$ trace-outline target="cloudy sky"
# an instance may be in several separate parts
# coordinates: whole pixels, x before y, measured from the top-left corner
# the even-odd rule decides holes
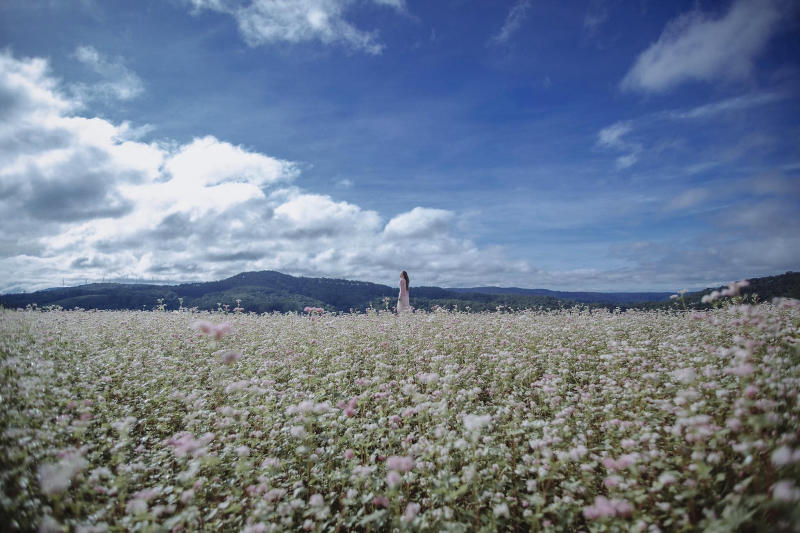
[[[800,7],[794,0],[683,1],[619,0],[95,0],[3,0],[0,9],[0,292],[6,292],[113,279],[186,281],[219,279],[242,271],[269,269],[291,274],[356,279],[395,285],[400,269],[409,270],[413,285],[465,286],[492,285],[591,290],[675,290],[800,269]]]

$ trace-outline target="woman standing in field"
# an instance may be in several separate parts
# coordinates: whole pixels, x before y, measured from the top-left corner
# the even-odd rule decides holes
[[[406,271],[402,271],[400,276],[399,293],[397,305],[397,309],[398,313],[407,312],[411,312],[411,307],[409,301],[409,278]]]

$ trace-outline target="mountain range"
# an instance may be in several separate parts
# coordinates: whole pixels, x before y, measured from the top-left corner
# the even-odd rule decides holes
[[[193,308],[204,310],[243,308],[245,312],[300,312],[306,307],[319,307],[332,312],[363,311],[367,308],[390,309],[396,304],[397,289],[381,284],[340,279],[297,277],[273,271],[242,272],[220,281],[162,285],[113,283],[94,283],[71,287],[58,287],[30,293],[0,295],[0,306],[7,308],[23,308],[27,306],[93,309],[139,310]],[[411,287],[411,303],[415,308],[429,310],[438,307],[475,311],[495,310],[500,307],[516,309],[535,308],[554,309],[579,304],[600,307],[667,307],[677,305],[667,292],[574,292],[508,287],[441,288],[440,287]],[[788,272],[782,275],[750,279],[750,285],[743,294],[757,294],[762,301],[777,297],[800,298],[800,273]],[[710,288],[684,295],[680,305],[703,307],[702,296],[714,290]]]

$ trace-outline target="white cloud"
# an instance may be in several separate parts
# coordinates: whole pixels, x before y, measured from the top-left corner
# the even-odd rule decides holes
[[[292,184],[299,174],[296,165],[206,135],[181,145],[169,140],[147,143],[137,139],[135,126],[71,115],[77,104],[64,96],[42,60],[13,58],[8,51],[0,54],[0,96],[10,104],[0,129],[0,210],[5,226],[0,238],[0,292],[53,286],[65,278],[70,283],[113,278],[154,278],[180,281],[217,279],[247,270],[276,269],[287,273],[392,282],[402,268],[413,272],[420,282],[448,284],[456,280],[495,281],[529,271],[525,262],[507,260],[502,251],[478,247],[468,239],[459,238],[451,224],[454,212],[417,207],[386,222],[378,213],[325,195],[309,193]]]
[[[629,153],[616,158],[616,165],[618,169],[622,170],[630,167],[634,165],[638,160],[638,153]]]
[[[511,8],[501,29],[491,38],[490,42],[494,44],[502,44],[508,42],[511,37],[520,29],[528,14],[531,4],[531,0],[518,0]]]
[[[616,158],[616,165],[618,169],[622,170],[633,166],[638,160],[639,155],[643,149],[641,144],[634,141],[630,141],[624,138],[633,131],[633,124],[629,121],[621,121],[613,124],[604,128],[598,132],[596,144],[602,148],[617,151],[627,152]]]
[[[687,109],[678,109],[653,113],[630,120],[616,122],[600,130],[597,135],[595,145],[600,148],[621,153],[616,158],[616,167],[621,170],[633,166],[642,158],[643,154],[657,152],[669,143],[659,143],[652,139],[652,134],[665,135],[672,131],[667,126],[673,126],[687,120],[706,121],[717,118],[738,117],[749,110],[781,101],[788,97],[786,93],[775,91],[751,93],[732,97]],[[731,156],[738,156],[750,149],[755,145],[769,145],[773,143],[772,139],[755,136],[746,143],[729,149]],[[686,167],[687,174],[695,174],[719,165],[719,161],[705,160],[699,163],[691,164]],[[722,158],[726,152],[718,152],[717,157]]]
[[[622,138],[632,130],[632,124],[629,122],[617,122],[603,129],[599,132],[597,141],[599,145],[611,148],[623,148],[626,144]]]
[[[140,96],[144,91],[144,84],[137,74],[126,67],[120,57],[111,61],[91,46],[78,46],[75,51],[75,57],[104,80],[94,84],[75,84],[74,89],[82,100],[102,99],[113,100],[129,100]]]
[[[749,75],[758,56],[779,26],[783,12],[790,3],[782,0],[737,0],[724,15],[717,17],[696,10],[682,15],[668,23],[658,40],[640,55],[621,83],[622,89],[649,92],[662,92],[688,81],[711,81],[719,79],[740,79]]]
[[[454,217],[453,213],[446,210],[417,207],[409,212],[401,214],[390,220],[383,232],[389,237],[414,238],[437,235],[449,232],[451,223]]]
[[[347,238],[351,238],[359,234],[373,235],[380,230],[381,224],[379,215],[373,211],[363,211],[358,206],[345,202],[335,202],[328,196],[313,194],[299,194],[276,208],[274,212],[282,233],[291,237],[328,237],[339,236]]]
[[[596,34],[602,26],[606,23],[609,18],[609,9],[610,9],[605,0],[593,0],[590,4],[584,18],[584,27],[589,34]]]
[[[765,93],[747,94],[695,107],[689,110],[670,113],[669,117],[675,119],[699,119],[708,118],[725,113],[741,111],[751,108],[766,105],[784,99],[786,96],[780,93],[771,92]]]
[[[701,188],[690,188],[670,200],[664,207],[664,211],[673,211],[687,209],[695,206],[705,201],[710,197],[710,193],[707,189]]]
[[[377,38],[376,33],[361,30],[352,25],[345,17],[347,11],[354,4],[353,0],[253,0],[248,3],[237,0],[189,0],[196,10],[207,9],[231,15],[236,21],[243,38],[251,47],[283,41],[293,43],[309,41],[319,41],[325,44],[342,44],[374,55],[382,52],[384,46]],[[392,7],[399,11],[405,11],[405,2],[401,0],[371,0],[376,4]]]

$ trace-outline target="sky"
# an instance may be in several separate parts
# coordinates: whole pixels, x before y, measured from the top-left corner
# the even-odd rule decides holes
[[[243,271],[275,270],[294,275],[343,278],[396,285],[401,270],[407,270],[413,285],[460,287],[493,285],[566,290],[630,291],[696,289],[800,268],[800,3],[793,0],[680,1],[557,0],[3,0],[0,13],[0,293],[101,281],[130,280],[176,282],[217,280]]]

